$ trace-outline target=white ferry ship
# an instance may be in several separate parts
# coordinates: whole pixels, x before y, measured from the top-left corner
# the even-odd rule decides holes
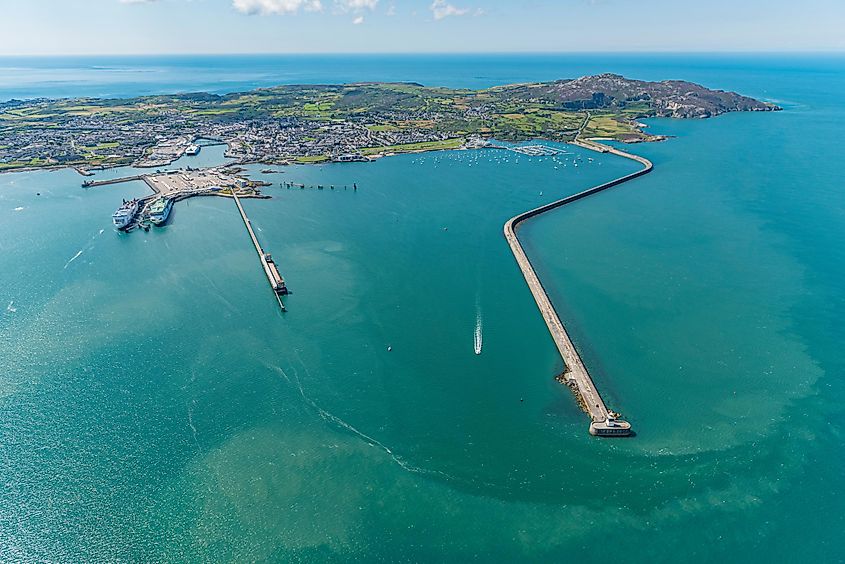
[[[134,218],[138,210],[140,203],[138,199],[133,199],[128,201],[124,200],[122,205],[113,215],[113,223],[118,229],[122,229],[129,225]]]
[[[185,154],[189,156],[193,156],[198,155],[201,149],[200,145],[193,144],[189,146],[185,152]]]
[[[173,199],[161,197],[155,200],[148,209],[150,221],[155,225],[160,226],[166,223],[172,209],[174,201]]]

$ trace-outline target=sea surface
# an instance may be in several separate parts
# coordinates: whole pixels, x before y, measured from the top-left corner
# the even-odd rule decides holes
[[[845,59],[831,56],[540,55],[536,56],[0,59],[0,99],[51,96],[121,96],[197,90],[231,91],[286,82],[401,80],[466,87],[614,72],[641,79],[687,79],[777,102],[784,112],[725,115],[711,120],[648,120],[650,131],[671,136],[667,142],[628,147],[654,161],[654,173],[531,221],[519,233],[608,403],[631,420],[638,436],[623,440],[595,440],[568,390],[553,379],[564,368],[501,232],[505,220],[519,212],[630,172],[636,163],[567,146],[559,157],[531,158],[504,151],[458,151],[396,156],[369,163],[249,168],[252,178],[271,181],[272,200],[243,202],[265,248],[274,255],[293,292],[280,314],[232,200],[209,198],[178,202],[167,227],[127,234],[115,232],[109,218],[122,199],[148,193],[143,182],[83,189],[81,176],[70,170],[0,174],[0,561],[21,561],[538,562],[595,560],[637,562],[840,562],[845,554],[844,468],[845,217],[841,133],[845,117]],[[224,163],[223,147],[208,147],[173,167]],[[286,189],[283,182],[325,185],[325,189]],[[100,172],[96,178],[125,175],[127,168]]]

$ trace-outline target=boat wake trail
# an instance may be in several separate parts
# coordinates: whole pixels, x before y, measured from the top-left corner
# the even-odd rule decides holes
[[[214,291],[213,295],[220,299],[229,309],[231,311],[237,311],[237,309],[233,303],[226,297],[226,293],[220,288],[214,279],[210,277],[207,273],[203,272],[202,275],[206,279],[207,283],[207,287],[212,288]]]
[[[383,451],[401,468],[412,473],[437,477],[451,481],[457,481],[457,479],[442,471],[422,468],[411,464],[394,452],[391,448],[369,435],[359,430],[347,422],[317,405],[312,399],[305,394],[301,381],[295,368],[293,379],[280,367],[273,365],[265,365],[283,376],[288,383],[296,386],[304,402],[325,421],[363,440],[368,444]],[[300,359],[303,368],[308,374],[308,369]]]
[[[66,270],[69,266],[72,263],[82,255],[86,250],[90,250],[94,247],[94,243],[92,242],[79,250],[64,266],[63,269]],[[97,235],[92,236],[91,240],[95,240],[97,237],[102,235],[105,231],[104,229],[100,229]]]
[[[190,402],[188,409],[188,425],[192,432],[192,434],[195,445],[199,446],[197,438],[198,433],[193,421],[193,414],[194,406],[196,403],[195,399]]]
[[[70,264],[72,263],[83,254],[84,250],[83,248],[82,250],[80,250],[65,264],[64,269],[67,269]]]
[[[482,352],[483,342],[483,320],[481,312],[480,304],[477,300],[476,305],[476,325],[474,333],[474,346],[475,354],[479,356]]]

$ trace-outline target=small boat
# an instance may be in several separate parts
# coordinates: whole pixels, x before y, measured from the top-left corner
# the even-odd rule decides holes
[[[482,353],[483,341],[482,322],[480,316],[477,319],[476,327],[474,334],[474,350],[476,355],[480,355]]]

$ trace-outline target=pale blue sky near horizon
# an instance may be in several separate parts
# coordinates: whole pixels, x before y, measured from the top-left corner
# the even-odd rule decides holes
[[[33,55],[127,54],[314,53],[567,52],[638,51],[642,52],[845,51],[845,3],[841,0],[713,0],[688,2],[677,0],[307,0],[0,0],[0,56]]]

